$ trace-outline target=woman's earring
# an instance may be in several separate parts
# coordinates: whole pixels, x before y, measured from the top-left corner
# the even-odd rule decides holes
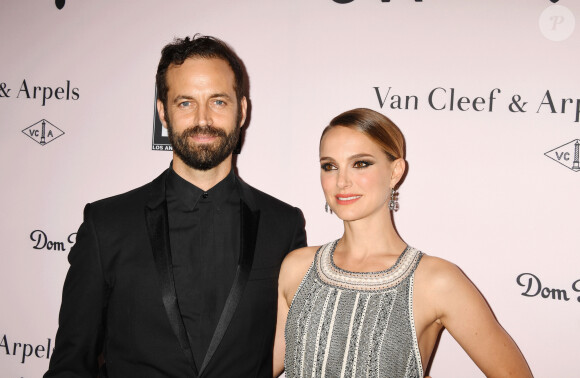
[[[326,201],[325,206],[325,212],[328,213],[333,214],[333,212],[331,208],[330,207]]]
[[[391,194],[390,198],[389,205],[388,204],[390,210],[395,212],[398,211],[399,207],[398,197],[399,193],[393,187],[391,190]]]

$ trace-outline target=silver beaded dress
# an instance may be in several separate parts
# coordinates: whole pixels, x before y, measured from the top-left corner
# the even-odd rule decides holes
[[[368,273],[351,272],[341,269],[334,264],[333,255],[337,240],[319,248],[313,262],[298,288],[289,310],[285,331],[286,348],[285,363],[286,378],[311,377],[347,377],[410,378],[423,377],[423,370],[415,331],[413,313],[413,286],[414,272],[423,254],[412,247],[407,247],[392,267],[384,271]]]

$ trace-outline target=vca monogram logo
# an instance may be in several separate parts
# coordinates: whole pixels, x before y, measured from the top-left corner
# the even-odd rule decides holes
[[[46,120],[47,119],[43,119],[21,131],[39,144],[43,146],[51,142],[61,136],[65,134],[65,133],[53,124]]]
[[[546,156],[566,167],[575,172],[580,171],[580,139],[575,139],[563,145],[549,151],[544,154]]]

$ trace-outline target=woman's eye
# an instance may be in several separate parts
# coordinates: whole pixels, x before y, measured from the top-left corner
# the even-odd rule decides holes
[[[321,165],[321,169],[325,171],[329,171],[335,169],[336,169],[332,164],[328,163],[325,163]]]
[[[354,169],[355,168],[365,168],[371,165],[372,165],[372,163],[365,161],[358,161],[353,164]]]

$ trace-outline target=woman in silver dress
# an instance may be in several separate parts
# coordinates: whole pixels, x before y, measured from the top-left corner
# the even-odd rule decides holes
[[[384,115],[368,109],[355,109],[336,116],[322,134],[320,146],[321,182],[328,209],[344,221],[344,233],[340,239],[320,247],[307,247],[291,252],[282,264],[279,280],[278,321],[274,351],[274,376],[280,374],[284,366],[287,378],[302,377],[423,377],[440,332],[446,328],[487,377],[531,377],[531,372],[523,356],[512,339],[498,323],[483,297],[457,266],[445,260],[425,254],[406,244],[396,231],[390,213],[398,208],[396,189],[406,170],[404,139],[399,129]]]

